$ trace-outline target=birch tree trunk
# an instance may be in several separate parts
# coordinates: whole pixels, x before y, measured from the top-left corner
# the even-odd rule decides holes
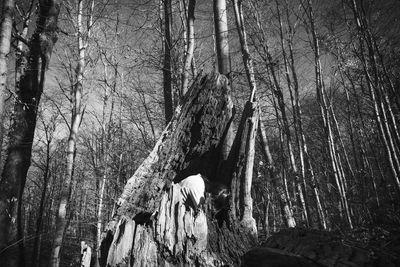
[[[88,37],[90,36],[90,30],[92,26],[92,22],[90,17],[88,19],[89,22],[87,32],[85,37],[83,22],[83,6],[84,0],[78,0],[77,27],[77,39],[79,55],[79,58],[76,69],[76,80],[73,89],[72,115],[69,135],[67,143],[66,168],[63,184],[61,191],[61,199],[57,209],[56,226],[49,266],[58,267],[60,263],[60,253],[63,241],[64,234],[68,224],[67,212],[72,190],[73,180],[73,173],[76,149],[77,137],[82,118],[82,105],[83,83],[84,79],[85,57]],[[94,0],[92,2],[90,16],[93,15]]]
[[[396,193],[400,194],[400,150],[399,152],[400,140],[399,133],[397,129],[397,123],[391,110],[391,104],[379,80],[380,76],[376,60],[377,54],[375,50],[376,46],[372,34],[370,33],[368,24],[362,10],[358,5],[356,1],[352,0],[350,2],[350,6],[353,12],[356,24],[360,49],[360,57],[370,96],[373,105],[375,120],[378,127],[381,138],[384,144],[394,182],[398,192]]]
[[[219,73],[225,75],[229,78],[231,70],[230,59],[230,54],[229,43],[227,11],[226,4],[226,0],[213,0],[213,13],[215,37],[215,45],[217,68],[216,68]],[[227,162],[232,145],[234,141],[234,135],[232,125],[228,128],[221,152],[221,165],[219,169],[219,175],[225,175],[226,171],[224,170],[229,167]]]
[[[25,60],[20,61],[27,65],[19,69],[23,72],[18,75],[19,79],[16,85],[16,96],[17,100],[14,104],[14,116],[9,136],[10,136],[7,159],[3,170],[0,185],[0,250],[6,258],[7,251],[6,247],[8,243],[14,240],[9,239],[11,216],[14,212],[15,204],[20,201],[24,188],[27,172],[30,165],[32,145],[36,123],[38,107],[43,90],[45,79],[45,75],[51,56],[53,47],[57,40],[57,24],[60,7],[60,2],[56,0],[51,1],[39,1],[39,15],[36,24],[36,28],[31,39],[28,44],[28,50],[26,53]]]
[[[303,128],[302,111],[300,101],[299,86],[299,82],[297,76],[297,71],[295,65],[294,55],[293,48],[293,32],[292,25],[290,19],[288,1],[285,1],[286,7],[286,14],[288,29],[288,38],[289,60],[288,60],[293,80],[295,114],[297,118],[297,123],[300,147],[300,149],[304,155],[305,166],[309,173],[311,182],[311,186],[313,190],[313,194],[315,199],[317,208],[319,221],[320,225],[323,229],[327,229],[327,224],[325,214],[322,207],[318,186],[318,182],[315,176],[312,161],[309,153],[307,144]]]
[[[269,148],[269,144],[263,123],[260,117],[259,122],[259,138],[262,144],[262,151],[264,156],[266,160],[267,168],[271,179],[271,183],[276,190],[278,195],[278,201],[279,199],[282,215],[287,227],[291,228],[296,227],[296,223],[291,209],[287,198],[283,188],[276,181],[281,180],[278,176],[272,155]]]
[[[225,75],[229,75],[231,70],[230,61],[228,31],[227,11],[226,6],[226,0],[214,0],[213,5],[214,14],[215,32],[215,40],[217,56],[218,72]]]
[[[308,14],[311,30],[313,50],[314,50],[315,72],[316,89],[317,97],[320,108],[326,140],[327,148],[329,153],[333,175],[336,183],[339,194],[341,206],[345,212],[345,219],[351,229],[353,227],[352,222],[349,205],[348,204],[346,192],[346,183],[344,173],[342,170],[340,160],[334,141],[330,115],[327,102],[324,82],[323,80],[321,63],[320,56],[319,40],[318,40],[316,31],[312,5],[312,1],[308,0],[306,11]]]
[[[182,95],[183,97],[186,93],[188,89],[189,81],[189,72],[190,72],[194,54],[195,42],[194,26],[195,14],[195,10],[196,0],[189,0],[188,10],[187,21],[186,26],[187,24],[187,39],[188,41],[184,64],[182,82]]]
[[[0,149],[2,148],[3,138],[3,129],[4,107],[4,100],[6,92],[7,80],[7,70],[8,72],[7,62],[10,51],[11,37],[12,30],[13,16],[15,5],[14,0],[4,0],[2,8],[2,19],[0,27]],[[0,156],[0,163],[1,161],[1,154]]]
[[[242,120],[247,120],[240,123],[245,126],[242,133],[247,135],[241,137],[241,140],[246,140],[246,142],[242,144],[239,150],[239,158],[246,158],[246,164],[240,163],[237,164],[245,166],[245,171],[243,179],[243,196],[241,196],[243,203],[243,208],[241,221],[242,225],[257,236],[257,228],[254,220],[252,216],[252,208],[251,189],[254,158],[254,145],[257,132],[259,116],[259,111],[257,102],[255,101],[256,83],[252,59],[248,48],[247,35],[244,24],[244,20],[242,8],[242,4],[236,0],[232,1],[234,7],[235,19],[241,47],[243,61],[250,90],[250,95],[249,100],[246,104],[243,113]],[[234,190],[232,185],[232,198],[234,195]],[[241,134],[241,129],[239,127],[238,134]],[[243,151],[243,145],[246,145],[244,153]],[[235,175],[233,178],[233,183],[235,180]]]
[[[266,35],[262,26],[256,10],[254,10],[255,14],[255,17],[258,29],[261,31],[262,37],[262,43],[261,45],[265,54],[263,57],[263,59],[269,72],[272,77],[273,86],[272,87],[273,92],[278,104],[281,116],[283,129],[286,137],[286,146],[288,150],[289,156],[289,162],[293,173],[295,185],[297,189],[298,193],[297,199],[303,210],[304,221],[308,227],[310,225],[309,220],[309,210],[306,201],[306,193],[305,181],[300,181],[300,177],[296,162],[292,144],[292,139],[290,131],[289,122],[287,117],[285,104],[283,94],[282,88],[279,82],[276,72],[275,67],[275,63],[270,52],[269,47],[266,40]],[[286,53],[282,43],[282,50],[284,57],[285,64],[286,78],[288,82],[289,92],[291,92],[291,81],[289,75],[288,65],[286,63]],[[280,17],[279,11],[278,13],[279,19]],[[281,39],[283,39],[281,33]],[[295,119],[295,124],[297,121]]]

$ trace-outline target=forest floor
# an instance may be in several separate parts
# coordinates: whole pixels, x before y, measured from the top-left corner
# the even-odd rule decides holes
[[[362,227],[345,232],[333,231],[332,232],[307,229],[286,229],[274,234],[265,240],[261,240],[260,246],[249,251],[243,258],[243,266],[383,266],[400,266],[400,228],[396,225],[388,225],[379,227]]]

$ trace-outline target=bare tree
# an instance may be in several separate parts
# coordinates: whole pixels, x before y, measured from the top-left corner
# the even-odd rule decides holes
[[[40,119],[42,123],[45,137],[44,144],[45,142],[45,161],[43,169],[43,181],[40,200],[39,208],[36,222],[36,226],[32,259],[33,266],[38,267],[40,264],[40,256],[42,236],[43,218],[44,217],[45,201],[47,193],[47,189],[51,175],[50,176],[51,154],[51,147],[55,132],[56,128],[57,118],[60,115],[56,113],[50,117],[50,119],[48,124],[44,121],[43,114]]]
[[[314,54],[314,66],[315,72],[316,92],[324,128],[327,147],[330,159],[330,163],[339,194],[341,206],[345,212],[345,218],[350,228],[353,227],[350,210],[347,197],[346,178],[341,166],[341,162],[334,140],[331,118],[330,109],[329,109],[323,76],[321,63],[319,41],[316,30],[313,9],[311,0],[307,0],[307,6],[303,6],[307,14],[309,20],[312,39],[312,46]]]
[[[50,261],[50,266],[58,267],[60,263],[60,251],[62,246],[64,234],[67,226],[67,207],[70,201],[72,186],[74,165],[76,149],[77,136],[82,119],[83,113],[83,107],[82,100],[84,77],[84,73],[86,61],[86,50],[88,45],[88,41],[93,23],[93,18],[94,0],[91,1],[90,9],[86,31],[84,31],[83,8],[84,0],[79,0],[77,4],[77,16],[76,20],[77,36],[77,46],[79,53],[79,57],[76,69],[76,75],[74,83],[72,86],[73,90],[72,116],[69,131],[70,129],[67,145],[66,168],[65,176],[63,180],[63,186],[61,192],[61,199],[58,208],[56,226],[56,233],[55,233]]]

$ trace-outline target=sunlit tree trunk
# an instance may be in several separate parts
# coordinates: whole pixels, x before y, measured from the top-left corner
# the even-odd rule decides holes
[[[213,5],[214,14],[215,32],[215,40],[217,56],[218,72],[225,75],[229,75],[230,71],[231,71],[230,66],[229,42],[228,35],[228,24],[227,17],[226,0],[214,0]]]
[[[301,164],[305,164],[302,168],[302,172],[308,170],[310,177],[311,185],[313,193],[315,200],[318,217],[319,224],[323,229],[327,229],[327,224],[324,211],[322,207],[319,190],[312,163],[308,150],[307,144],[303,128],[302,115],[301,107],[300,103],[299,84],[297,76],[297,71],[295,66],[295,62],[293,50],[293,35],[294,35],[290,19],[289,8],[289,4],[287,0],[285,2],[286,19],[288,28],[288,41],[289,59],[284,63],[289,65],[293,80],[293,88],[294,90],[292,106],[293,104],[294,115],[297,126],[298,135],[298,139],[300,158]],[[306,174],[304,172],[303,176],[304,178]]]
[[[60,251],[62,246],[64,234],[68,224],[68,219],[67,217],[73,182],[73,175],[77,137],[82,118],[82,111],[83,107],[82,103],[82,99],[84,76],[85,60],[88,37],[90,36],[90,30],[92,26],[91,18],[89,18],[87,33],[84,32],[83,15],[83,6],[84,0],[78,0],[77,27],[77,39],[79,55],[79,58],[76,69],[76,80],[73,86],[73,100],[72,115],[69,135],[67,143],[66,168],[61,191],[61,199],[57,211],[56,228],[51,253],[49,266],[58,267],[60,263]],[[92,0],[90,16],[93,14],[94,0]]]
[[[2,8],[2,16],[0,28],[0,149],[2,148],[3,138],[3,134],[4,100],[5,96],[7,87],[7,80],[8,62],[7,62],[10,51],[11,36],[12,30],[13,17],[14,9],[15,5],[14,0],[4,0]],[[1,160],[1,153],[0,155],[0,162]]]
[[[216,59],[217,66],[216,71],[230,78],[231,67],[230,62],[230,56],[228,28],[227,11],[226,4],[226,0],[213,0],[213,10],[214,28]],[[222,145],[221,156],[221,164],[219,172],[222,175],[226,175],[224,174],[228,172],[224,169],[230,168],[226,166],[228,158],[234,139],[233,126],[228,127],[224,141]]]
[[[113,82],[110,84],[108,72],[107,62],[103,60],[105,83],[105,90],[102,110],[101,125],[101,135],[100,144],[98,144],[99,149],[99,160],[97,165],[94,161],[94,167],[100,170],[98,179],[99,179],[98,193],[97,220],[96,253],[97,257],[96,262],[96,266],[99,266],[101,235],[103,230],[104,212],[104,202],[106,193],[108,188],[107,183],[110,178],[109,171],[109,155],[113,148],[113,143],[111,140],[110,132],[113,118],[114,108],[114,95],[117,87],[118,69],[118,65],[115,61],[113,76]],[[108,102],[111,97],[111,104],[108,112]],[[119,18],[117,18],[117,24],[116,31],[118,31]],[[108,55],[104,54],[105,58]]]
[[[300,177],[296,162],[292,144],[292,139],[290,131],[289,122],[286,113],[286,109],[282,89],[277,76],[275,68],[275,62],[274,62],[265,38],[266,35],[257,14],[255,15],[258,28],[261,32],[262,38],[261,36],[262,41],[261,45],[264,53],[263,59],[267,67],[272,78],[273,84],[272,89],[278,105],[280,111],[284,133],[286,137],[286,146],[288,150],[289,156],[289,161],[294,177],[295,185],[297,189],[298,193],[298,199],[303,211],[304,218],[307,226],[309,226],[308,209],[305,197],[305,184],[300,181]],[[288,86],[291,87],[290,79],[287,71]]]
[[[291,209],[287,198],[283,188],[279,185],[277,181],[282,180],[278,176],[274,162],[269,148],[269,144],[263,123],[261,117],[259,120],[259,128],[258,132],[259,134],[259,138],[262,143],[262,151],[264,156],[266,160],[267,167],[270,177],[272,186],[276,189],[278,195],[278,199],[280,203],[282,213],[282,217],[283,217],[287,227],[291,228],[296,227],[296,223]]]
[[[259,116],[258,114],[259,110],[258,105],[255,99],[256,88],[256,83],[253,64],[248,45],[247,39],[247,35],[244,24],[244,19],[241,1],[233,0],[232,1],[234,8],[235,20],[241,46],[242,56],[246,74],[250,89],[250,95],[249,100],[246,104],[246,106],[252,106],[252,113],[247,120],[246,125],[248,129],[246,141],[247,144],[245,156],[246,160],[245,169],[246,167],[243,185],[243,207],[242,222],[250,229],[256,229],[256,228],[252,214],[253,207],[251,195],[251,189],[253,169],[255,148],[254,150],[255,138],[257,132]]]
[[[311,226],[311,214],[309,204],[307,198],[307,191],[304,154],[306,150],[306,145],[302,131],[302,127],[300,113],[300,105],[298,99],[298,95],[294,96],[293,92],[292,83],[296,87],[298,87],[297,75],[295,71],[294,63],[290,71],[289,68],[289,64],[285,46],[285,41],[281,16],[278,2],[276,1],[280,32],[281,46],[287,83],[293,110],[294,133],[298,149],[300,165],[301,182],[298,178],[297,185],[298,187],[305,220],[307,226]],[[313,184],[315,183],[311,164],[308,162],[310,166],[311,181],[314,195],[316,199],[318,215],[320,224],[325,228],[326,228],[323,217],[320,207],[319,195],[318,192]],[[289,18],[289,14],[287,13],[288,26],[289,30],[289,35],[292,34]],[[291,43],[289,44],[290,56],[293,53]],[[290,75],[291,70],[292,72],[292,77],[297,80],[292,82]],[[295,94],[298,94],[298,88],[295,89]],[[292,164],[295,164],[293,156]],[[286,6],[286,10],[288,13],[288,6]],[[287,1],[285,5],[288,5]],[[288,37],[292,39],[292,36]]]
[[[352,9],[357,28],[360,51],[360,57],[370,96],[373,106],[375,119],[385,148],[393,178],[398,192],[400,195],[400,173],[399,148],[400,142],[399,133],[397,129],[397,124],[391,109],[391,105],[383,86],[379,81],[380,77],[376,59],[377,57],[374,45],[374,40],[372,35],[369,30],[369,26],[363,13],[355,0],[351,0],[350,5]]]
[[[183,71],[182,86],[182,95],[183,97],[186,93],[188,89],[189,81],[189,72],[190,72],[193,60],[195,44],[194,24],[195,16],[195,8],[196,0],[189,0],[188,8],[187,23],[186,22],[187,28],[187,48],[185,58]]]
[[[312,39],[312,43],[314,55],[316,89],[317,97],[320,108],[325,134],[327,141],[327,148],[329,153],[333,174],[339,193],[341,206],[345,212],[345,218],[350,228],[353,227],[350,213],[350,209],[348,205],[345,187],[345,178],[341,169],[341,165],[334,142],[333,133],[331,126],[331,120],[327,102],[325,88],[323,80],[321,63],[320,56],[319,39],[318,41],[316,30],[312,4],[311,0],[308,0],[306,10],[309,20]]]

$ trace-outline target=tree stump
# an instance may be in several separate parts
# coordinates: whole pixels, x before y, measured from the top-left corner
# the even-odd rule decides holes
[[[221,148],[233,116],[233,106],[230,96],[229,81],[224,75],[212,74],[203,77],[198,77],[186,95],[180,112],[172,120],[166,128],[150,154],[127,183],[121,196],[116,214],[108,225],[102,239],[100,265],[105,266],[209,266],[238,265],[241,257],[256,241],[255,236],[238,222],[229,219],[230,212],[225,213],[221,221],[216,219],[212,196],[214,192],[206,187],[206,205],[198,213],[182,205],[182,197],[179,182],[186,177],[199,173],[207,178],[211,189],[216,186],[231,189],[231,181],[225,177],[231,175],[219,175]],[[236,161],[232,155],[232,168],[231,173],[236,171]],[[235,141],[240,143],[240,137]],[[228,204],[227,210],[232,205]]]

